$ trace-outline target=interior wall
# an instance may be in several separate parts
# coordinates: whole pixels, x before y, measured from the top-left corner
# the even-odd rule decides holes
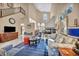
[[[4,32],[4,26],[15,26],[16,27],[16,31],[20,33],[18,34],[21,34],[21,24],[24,23],[26,25],[28,22],[28,16],[26,15],[25,16],[21,13],[17,13],[17,14],[10,15],[5,17],[0,18],[0,32]],[[26,14],[27,14],[27,8],[26,10],[27,6],[28,5],[22,4],[21,4],[17,3],[19,4],[14,4],[14,7],[21,7],[19,6],[23,7],[23,8],[26,12]],[[9,22],[9,18],[14,18],[16,22],[15,24],[10,24]],[[4,5],[4,8],[8,8],[6,6],[6,2]],[[26,27],[26,29],[27,29],[27,28]]]
[[[20,30],[22,30],[20,29],[20,23],[22,22],[22,19],[21,19],[22,17],[19,17],[19,16],[22,16],[22,14],[19,13],[19,14],[16,14],[16,15],[6,16],[6,17],[0,18],[0,32],[4,32],[4,26],[13,26],[16,27],[16,32],[19,32],[20,35]],[[14,18],[16,23],[14,24],[9,23],[9,18]],[[18,17],[19,17],[19,18]]]
[[[54,17],[52,16],[57,16],[62,14],[68,6],[70,4],[64,3],[60,3],[62,4],[58,3],[56,4],[52,4],[51,13],[50,14],[50,18]],[[72,14],[71,12],[68,16],[68,27],[73,27],[77,25],[74,25],[74,20],[76,19],[79,19],[79,8],[79,4],[77,3],[78,4],[73,4],[73,9]],[[79,22],[79,20],[78,20],[78,24]]]
[[[36,8],[32,3],[30,4],[29,5],[29,17],[33,18],[35,21],[40,22],[40,21],[43,17],[42,16],[42,12],[40,12],[40,11],[36,9]]]
[[[37,27],[38,23],[40,23],[43,18],[42,14],[43,16],[42,12],[39,11],[34,5],[35,4],[30,3],[29,6],[29,11],[28,9],[29,13],[29,18],[30,18],[36,21],[36,26],[38,29],[38,25]],[[28,29],[30,31],[34,33],[36,31],[35,26],[34,28]],[[34,23],[34,25],[35,25],[35,24]]]
[[[67,3],[54,3],[54,5],[53,3],[51,7],[50,18],[52,18],[52,16],[56,16],[59,15],[64,12],[68,5]]]
[[[46,27],[55,27],[55,22],[56,18],[52,17],[51,20],[49,17],[49,21],[46,23]]]
[[[73,4],[73,9],[72,14],[71,12],[68,16],[68,27],[75,27],[77,25],[74,24],[74,20],[77,19],[78,19],[78,24],[79,22],[79,4]]]
[[[27,26],[29,23],[29,18],[31,18],[37,22],[41,22],[39,21],[42,20],[42,13],[38,10],[37,10],[33,4],[27,3],[14,3],[14,6],[12,7],[22,7],[25,11],[26,15],[25,16],[20,13],[15,14],[11,15],[1,18],[0,19],[1,20],[0,23],[0,28],[1,26],[0,32],[3,32],[4,30],[4,26],[16,26],[16,31],[18,31],[20,35],[21,29],[20,31],[21,25],[22,24],[24,24],[25,30],[27,32],[32,32],[33,29],[34,31],[34,28],[31,28],[31,31],[30,30],[30,28],[29,30]],[[9,22],[9,18],[10,18],[13,17],[16,21],[16,23],[14,24],[10,24]],[[5,9],[3,8],[9,8],[7,5],[7,3],[3,3],[5,4],[0,4],[0,8],[3,9],[1,8]],[[2,8],[2,6],[3,6],[3,7]]]
[[[29,32],[29,28],[28,30],[27,26],[29,23],[29,4],[27,3],[22,3],[20,4],[23,9],[24,9],[26,14],[22,20],[24,22],[22,22],[24,25],[26,33],[27,32]]]
[[[55,21],[59,20],[58,16],[59,17],[63,12],[64,14],[64,12],[68,5],[67,3],[53,3],[52,5],[51,3],[51,7],[50,16],[50,22],[49,20],[48,25],[53,27],[57,26],[55,23]],[[58,24],[59,24],[59,23],[58,22]]]
[[[50,12],[42,12],[42,18],[41,23],[46,23],[50,21]],[[44,17],[47,17],[43,15],[46,14],[48,19],[45,18],[44,20]]]

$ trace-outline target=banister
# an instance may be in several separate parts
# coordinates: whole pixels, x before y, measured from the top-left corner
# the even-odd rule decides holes
[[[25,15],[25,11],[21,6],[20,8],[20,12]]]
[[[21,7],[14,7],[16,8],[12,8],[0,9],[0,17],[2,17],[14,14],[19,13],[19,12],[23,14],[24,16],[25,14],[25,10]]]

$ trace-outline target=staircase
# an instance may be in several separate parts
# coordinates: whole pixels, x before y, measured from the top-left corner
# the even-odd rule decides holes
[[[25,10],[21,7],[14,7],[16,8],[12,8],[0,9],[0,18],[3,17],[11,15],[18,13],[23,13],[21,14],[25,15]]]

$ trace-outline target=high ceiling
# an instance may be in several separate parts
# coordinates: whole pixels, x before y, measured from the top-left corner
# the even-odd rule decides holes
[[[37,9],[42,12],[50,12],[51,7],[51,3],[36,3],[34,4]]]

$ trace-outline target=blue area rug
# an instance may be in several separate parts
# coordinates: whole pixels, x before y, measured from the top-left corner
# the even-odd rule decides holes
[[[15,48],[19,48],[19,50],[22,46],[23,47],[20,51],[15,54],[14,56],[48,56],[48,47],[47,49],[48,45],[47,42],[43,40],[39,40],[41,41],[35,46],[24,45],[23,43],[18,44],[20,45],[15,46]],[[52,52],[51,56],[59,56],[59,52],[57,48],[52,48],[51,51]]]
[[[46,46],[44,42],[44,40],[40,40],[40,43],[36,46],[34,47],[33,45],[32,47],[24,45],[24,48],[19,51],[19,52],[14,55],[16,56],[44,56],[49,54],[45,54],[49,51],[47,49],[46,51]]]

